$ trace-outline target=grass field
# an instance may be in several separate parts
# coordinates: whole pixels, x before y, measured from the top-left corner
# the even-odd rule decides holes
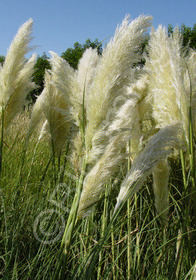
[[[93,214],[78,222],[74,232],[66,262],[61,268],[57,279],[83,279],[127,279],[130,272],[130,279],[195,279],[195,229],[194,225],[195,219],[190,211],[190,192],[184,192],[181,164],[177,161],[171,161],[171,176],[169,185],[170,193],[170,198],[169,220],[167,226],[162,226],[156,213],[152,188],[152,180],[150,176],[145,183],[147,185],[124,206],[114,223],[110,225],[111,216],[113,212],[119,187],[119,183],[125,175],[123,168],[117,175],[119,180],[113,188],[110,184],[106,187],[105,198],[101,201]],[[52,161],[47,168],[50,157],[49,148],[46,139],[42,139],[37,145],[38,136],[34,134],[28,146],[24,164],[22,170],[20,170],[29,116],[28,112],[21,114],[15,121],[4,141],[4,150],[1,179],[1,240],[0,247],[1,257],[0,262],[2,279],[54,279],[54,273],[58,267],[60,244],[73,198],[76,183],[75,172],[70,167],[69,160],[63,170],[64,178],[63,183],[59,181],[59,175],[62,171],[64,163],[63,155],[60,164],[60,171],[57,167],[60,163],[56,162],[56,182],[55,184]],[[98,253],[93,262],[89,262],[96,249]],[[22,179],[19,183],[19,175],[22,172]],[[104,242],[100,242],[103,236],[105,236]],[[89,269],[89,263],[94,265]]]

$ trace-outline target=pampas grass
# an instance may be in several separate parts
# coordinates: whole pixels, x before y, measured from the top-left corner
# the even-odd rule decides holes
[[[69,86],[71,83],[72,72],[68,72],[71,68],[66,61],[65,61],[56,54],[51,52],[52,56],[51,63],[52,68],[50,72],[46,70],[45,77],[45,86],[42,94],[38,97],[36,102],[33,108],[30,127],[29,130],[31,134],[32,132],[41,119],[47,120],[47,123],[44,123],[45,130],[48,131],[51,138],[51,147],[54,153],[59,156],[69,136],[72,120],[70,109],[70,94],[71,90]],[[63,76],[67,77],[67,80],[62,79]]]
[[[87,152],[92,148],[92,139],[104,126],[107,121],[110,122],[113,114],[112,110],[117,97],[123,95],[125,87],[129,85],[133,80],[134,72],[132,68],[134,64],[141,60],[141,56],[138,51],[142,42],[145,40],[145,34],[150,26],[152,18],[145,16],[141,16],[130,22],[128,17],[125,18],[121,25],[116,30],[114,37],[107,45],[103,51],[101,59],[96,71],[93,83],[92,82],[91,93],[87,101],[87,120],[86,135],[85,133]]]
[[[101,148],[100,155],[102,152],[102,155],[94,166],[87,175],[85,179],[82,193],[80,203],[78,216],[82,216],[88,214],[92,211],[91,207],[96,203],[97,203],[104,193],[105,191],[105,186],[112,178],[113,174],[119,170],[119,168],[125,161],[128,156],[128,152],[126,148],[129,141],[132,143],[132,149],[131,153],[132,159],[138,151],[140,144],[140,137],[138,140],[137,136],[141,137],[140,133],[141,131],[137,126],[141,121],[139,113],[139,107],[140,101],[139,96],[135,95],[131,96],[131,94],[125,103],[116,114],[116,116],[113,121],[105,132],[105,137],[107,137],[108,143],[105,148],[104,144],[98,146],[100,150]],[[133,142],[134,144],[137,138],[137,145],[133,146]]]
[[[10,123],[21,110],[25,104],[27,95],[35,86],[35,85],[32,81],[32,76],[34,71],[34,67],[36,60],[36,55],[34,54],[25,64],[23,68],[20,72],[17,79],[15,88],[14,93],[10,98],[6,106],[5,117],[4,122],[5,128],[9,127]]]
[[[29,44],[31,40],[32,27],[33,23],[32,19],[30,19],[22,25],[19,29],[8,50],[6,58],[3,65],[0,69],[0,103],[1,111],[0,109],[1,121],[1,130],[0,153],[0,174],[2,168],[3,148],[4,134],[9,126],[10,126],[11,122],[20,112],[22,110],[26,100],[27,95],[36,85],[32,82],[32,78],[36,57],[34,54],[27,62],[25,56],[29,50]]]
[[[134,63],[138,62],[141,56],[135,56],[136,49],[138,49],[141,43],[145,38],[144,34],[149,26],[151,17],[140,17],[130,23],[126,17],[121,26],[117,29],[114,37],[107,46],[97,67],[95,77],[91,89],[91,94],[87,100],[87,122],[85,138],[86,143],[87,157],[88,162],[92,163],[92,158],[95,164],[85,179],[79,207],[79,216],[84,215],[86,211],[98,201],[104,192],[104,186],[109,180],[125,158],[126,146],[130,138],[134,136],[135,129],[133,128],[135,120],[139,122],[138,107],[138,101],[141,97],[125,95],[126,91],[126,85],[130,84],[134,75],[134,70],[131,69]],[[128,99],[118,112],[118,105],[113,113],[114,117],[112,122],[111,116],[106,117],[106,113],[110,112],[109,104],[112,104],[114,101],[124,89],[124,100]],[[94,93],[100,91],[100,95]],[[92,143],[97,143],[92,146]],[[114,65],[118,65],[118,68]],[[93,132],[93,135],[89,135]]]
[[[79,62],[78,67],[78,71],[77,69],[75,73],[78,86],[78,91],[75,92],[76,95],[72,97],[75,98],[73,104],[79,104],[81,108],[77,108],[73,113],[78,115],[75,119],[79,118],[81,122],[82,118],[82,111],[83,101],[84,103],[84,107],[86,111],[87,105],[88,107],[87,102],[90,97],[91,93],[91,86],[93,82],[95,73],[96,73],[96,69],[99,63],[100,59],[96,49],[88,48],[90,49],[86,49],[82,57]]]
[[[176,123],[176,124],[168,126],[164,128],[160,129],[160,131],[151,138],[146,146],[139,154],[135,159],[130,170],[122,184],[119,194],[117,198],[117,202],[114,213],[122,203],[130,196],[132,197],[141,187],[146,177],[151,174],[156,165],[166,158],[172,153],[175,148],[180,148],[181,144],[180,138],[182,138],[182,129],[180,123]]]
[[[29,50],[29,44],[31,40],[32,27],[33,23],[32,19],[30,19],[21,26],[19,30],[11,44],[9,49],[3,66],[0,70],[0,93],[1,91],[0,100],[0,104],[3,111],[4,109],[4,128],[7,129],[13,119],[20,111],[25,102],[26,97],[30,90],[34,89],[34,84],[32,81],[32,76],[34,69],[34,65],[36,60],[36,56],[34,54],[27,62],[25,56]]]
[[[149,44],[149,58],[147,61],[146,68],[149,73],[149,85],[152,97],[153,109],[153,116],[156,123],[156,127],[160,128],[177,121],[181,121],[184,131],[185,142],[188,143],[189,133],[189,105],[190,91],[186,92],[183,80],[183,74],[185,67],[179,31],[177,29],[172,37],[168,37],[165,27],[159,26],[157,30],[152,32]]]
[[[194,111],[195,104],[191,101],[194,100],[191,83],[193,73],[190,61],[192,56],[188,60],[183,51],[181,35],[178,28],[175,28],[174,33],[169,37],[165,28],[161,26],[159,26],[156,31],[152,31],[149,43],[148,52],[149,54],[145,68],[149,74],[149,89],[151,97],[153,116],[157,128],[164,128],[166,125],[175,123],[176,121],[180,122],[183,129],[184,144],[182,148],[188,151],[185,155],[192,154],[193,156],[193,149],[190,153],[194,127],[191,111]],[[166,199],[166,185],[167,178],[164,184],[161,183],[162,179],[161,180],[162,175],[155,172],[154,175],[154,187],[156,184],[155,198],[155,202],[157,206],[158,213],[165,203],[165,212],[167,207]],[[157,200],[162,200],[162,205],[156,203]],[[165,191],[165,198],[162,197],[163,188]],[[164,170],[167,174],[167,169]],[[193,165],[193,159],[192,161],[192,167]],[[158,181],[160,182],[158,187]]]
[[[126,136],[123,142],[122,135],[113,138],[110,144],[106,147],[105,152],[88,174],[85,179],[84,182],[79,206],[78,215],[79,218],[86,216],[90,214],[94,205],[101,199],[105,191],[105,186],[112,178],[113,173],[118,170],[123,161],[125,157],[125,151],[123,151],[124,147],[127,142]]]
[[[75,168],[78,173],[81,169],[82,163],[82,159],[85,153],[85,137],[86,115],[87,101],[91,93],[91,85],[92,85],[97,66],[99,62],[100,58],[98,54],[96,49],[88,48],[90,49],[86,49],[83,55],[78,64],[78,68],[75,72],[75,89],[72,95],[72,114],[78,129],[76,135],[74,139],[74,152],[72,156],[72,161]]]

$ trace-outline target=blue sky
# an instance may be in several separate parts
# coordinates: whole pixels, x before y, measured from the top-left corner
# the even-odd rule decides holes
[[[93,41],[97,38],[101,41],[114,34],[117,24],[121,23],[126,14],[130,14],[131,18],[135,18],[141,14],[144,14],[153,16],[153,25],[155,28],[160,24],[167,26],[171,24],[174,26],[184,24],[192,27],[196,22],[196,0],[122,0],[0,0],[0,55],[6,55],[9,46],[18,29],[25,21],[31,17],[34,21],[33,34],[34,38],[30,45],[37,45],[35,52],[41,55],[45,52],[48,56],[48,51],[52,50],[60,55],[64,51],[68,48],[73,46],[76,41],[84,43],[88,37]]]

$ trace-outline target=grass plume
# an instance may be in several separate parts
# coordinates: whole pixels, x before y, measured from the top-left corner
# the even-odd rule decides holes
[[[48,121],[44,123],[45,129],[50,135],[55,154],[59,155],[67,140],[71,126],[72,120],[70,109],[70,93],[71,91],[69,87],[71,83],[69,79],[71,79],[72,75],[69,71],[71,69],[67,62],[51,51],[52,56],[51,63],[52,68],[50,72],[46,70],[45,77],[45,85],[44,89],[42,93],[38,98],[33,108],[30,127],[30,134],[34,128],[39,122],[42,118]],[[62,77],[67,77],[67,79],[62,79]]]
[[[141,16],[130,22],[128,17],[125,18],[120,26],[116,30],[114,37],[107,45],[103,51],[102,56],[98,65],[96,71],[92,85],[90,89],[91,93],[88,98],[87,103],[87,109],[86,113],[87,119],[86,136],[86,146],[88,152],[92,147],[92,140],[95,134],[99,132],[104,126],[107,121],[111,121],[112,113],[112,108],[117,97],[122,96],[125,89],[133,80],[134,72],[132,68],[134,64],[141,60],[141,55],[138,50],[145,39],[145,35],[149,27],[150,27],[152,18],[145,16]]]
[[[24,105],[27,94],[33,89],[35,85],[32,81],[32,75],[34,70],[34,66],[36,59],[36,55],[33,55],[28,61],[25,57],[29,50],[30,50],[29,45],[31,38],[32,28],[34,20],[30,19],[22,25],[19,29],[8,50],[6,58],[4,63],[0,70],[0,105],[4,112],[4,129],[7,129],[13,119],[21,110],[23,105]]]
[[[163,160],[168,157],[172,153],[175,148],[179,148],[181,144],[180,139],[182,136],[182,129],[180,123],[174,124],[163,128],[153,136],[149,140],[148,144],[146,146],[138,155],[133,162],[132,166],[121,186],[119,194],[117,198],[117,202],[114,213],[125,199],[126,201],[128,197],[131,193],[131,197],[140,189],[146,177],[151,174],[154,168]],[[134,189],[132,189],[132,185],[134,185]]]

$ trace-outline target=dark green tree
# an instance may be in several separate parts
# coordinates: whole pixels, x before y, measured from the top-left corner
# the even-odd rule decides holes
[[[83,46],[77,42],[75,43],[74,44],[74,48],[69,48],[64,52],[62,53],[61,57],[64,59],[75,69],[77,68],[78,62],[82,56],[82,55],[84,51]]]
[[[78,63],[83,54],[86,49],[91,47],[91,48],[95,49],[96,47],[98,54],[101,54],[102,52],[102,45],[97,39],[93,42],[89,39],[87,39],[85,43],[83,45],[79,43],[78,42],[74,43],[74,47],[73,48],[69,48],[64,52],[62,53],[61,57],[65,59],[74,69],[77,69]]]
[[[190,47],[194,49],[196,49],[196,25],[195,23],[192,29],[191,27],[184,25],[186,24],[182,24],[180,28],[180,31],[182,35],[183,45],[185,47],[189,46]],[[174,28],[173,26],[169,24],[168,27],[168,33],[169,35],[173,33]]]
[[[0,56],[0,65],[2,66],[5,60],[5,57],[1,55]]]
[[[90,48],[94,49],[96,48],[99,55],[103,54],[102,53],[102,43],[97,40],[99,39],[95,39],[94,43],[93,41],[92,43],[90,39],[87,39],[85,43],[83,45],[84,50],[87,50],[85,49],[92,47]]]
[[[44,87],[44,80],[45,70],[47,69],[51,69],[51,65],[50,64],[49,59],[46,55],[45,53],[41,56],[39,56],[35,64],[35,71],[33,75],[33,80],[35,83],[37,87],[32,91],[31,92],[29,96],[29,99],[31,99],[33,103],[34,103],[38,95],[40,95]]]

